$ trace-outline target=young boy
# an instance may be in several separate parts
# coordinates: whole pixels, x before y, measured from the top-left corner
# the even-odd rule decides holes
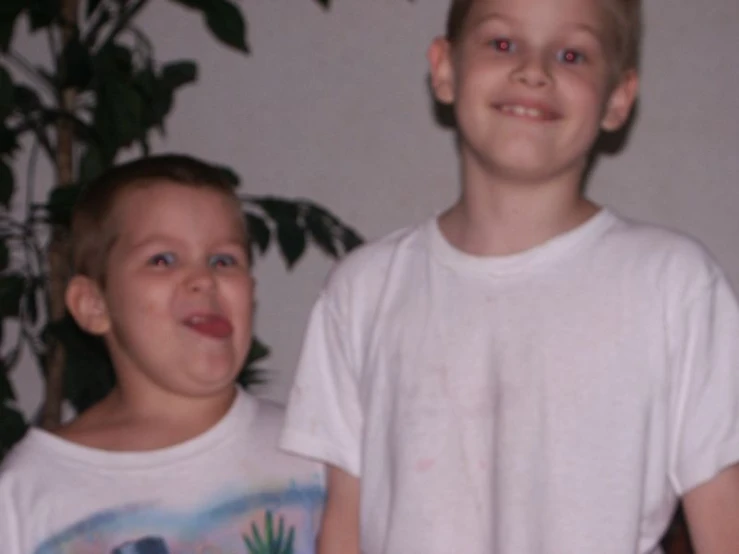
[[[249,396],[234,384],[245,360],[251,337],[253,279],[250,272],[246,230],[238,198],[220,170],[185,156],[157,156],[117,166],[88,187],[74,211],[71,238],[75,273],[66,292],[67,308],[82,328],[103,338],[115,367],[117,386],[109,396],[54,434],[33,428],[6,460],[0,475],[0,550],[3,554],[90,553],[132,553],[259,552],[312,553],[325,491],[321,466],[278,452],[277,439],[283,415],[277,407]]]
[[[638,0],[454,0],[445,37],[432,42],[428,57],[436,99],[453,105],[457,122],[462,185],[461,198],[449,210],[420,226],[402,230],[353,254],[333,272],[312,313],[280,443],[287,449],[329,463],[328,500],[318,544],[321,554],[391,554],[653,554],[681,497],[699,554],[737,554],[739,541],[739,309],[721,271],[703,249],[688,238],[622,218],[581,196],[581,182],[598,132],[618,130],[628,118],[636,93],[640,19]]]

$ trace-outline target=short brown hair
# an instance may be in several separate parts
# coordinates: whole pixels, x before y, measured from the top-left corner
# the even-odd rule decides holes
[[[112,216],[121,194],[127,191],[150,186],[158,182],[167,181],[187,187],[209,189],[219,193],[232,200],[236,209],[240,210],[241,203],[235,191],[233,180],[225,170],[186,155],[167,154],[140,158],[130,162],[114,166],[83,187],[72,213],[71,226],[71,252],[73,273],[89,277],[103,286],[105,282],[105,269],[109,252],[117,237],[116,231]]]
[[[612,25],[613,35],[610,37],[614,52],[615,69],[620,74],[630,70],[638,69],[640,57],[642,29],[641,0],[600,0]],[[446,38],[452,44],[456,43],[461,36],[466,19],[475,0],[452,0],[446,22]]]

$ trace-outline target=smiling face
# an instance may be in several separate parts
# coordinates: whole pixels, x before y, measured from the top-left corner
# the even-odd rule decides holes
[[[564,176],[578,182],[586,164],[589,152],[601,128],[612,130],[621,126],[628,116],[636,89],[636,77],[631,73],[614,88],[606,38],[608,34],[604,12],[597,0],[475,0],[467,13],[461,35],[452,47],[444,38],[435,41],[429,52],[434,89],[439,101],[454,104],[457,119],[463,163],[503,179],[539,182]]]
[[[96,301],[88,301],[79,321],[91,331],[103,336],[113,359],[121,386],[156,388],[167,393],[183,396],[201,396],[214,394],[230,388],[246,357],[251,337],[253,283],[249,268],[242,216],[232,199],[214,190],[159,181],[121,192],[111,216],[117,234],[106,261],[107,280]],[[84,318],[93,311],[97,318]]]

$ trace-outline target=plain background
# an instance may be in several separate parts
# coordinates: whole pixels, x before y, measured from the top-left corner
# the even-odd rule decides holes
[[[328,13],[309,0],[246,0],[239,3],[248,17],[251,57],[215,44],[197,15],[163,0],[156,0],[141,14],[140,25],[153,37],[158,61],[193,57],[200,65],[200,83],[180,91],[165,140],[155,140],[156,150],[186,152],[233,168],[241,175],[245,192],[309,198],[331,209],[369,240],[423,220],[451,203],[459,191],[453,133],[436,125],[428,92],[425,51],[432,38],[443,30],[447,0],[336,0]],[[739,287],[739,69],[739,2],[735,0],[644,0],[646,21],[641,95],[638,112],[622,152],[599,159],[589,186],[589,195],[621,213],[695,235],[716,255],[735,287]],[[263,394],[283,401],[290,383],[308,314],[332,262],[314,250],[289,274],[276,252],[258,261],[257,332],[274,350],[263,366],[271,370]],[[40,401],[40,381],[35,368],[25,365],[12,374],[24,409],[30,413]],[[45,41],[28,36],[23,22],[16,48],[31,60],[42,63],[48,58]],[[18,178],[25,174],[25,157],[15,165]],[[50,182],[42,167],[39,179]]]

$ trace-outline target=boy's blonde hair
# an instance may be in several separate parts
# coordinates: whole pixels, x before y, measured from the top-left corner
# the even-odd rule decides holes
[[[630,70],[638,70],[640,57],[642,29],[641,0],[599,0],[611,24],[611,34],[609,42],[612,48],[612,53],[615,73],[621,75]],[[461,37],[466,19],[475,0],[452,0],[446,23],[446,38],[451,44],[455,44]]]

